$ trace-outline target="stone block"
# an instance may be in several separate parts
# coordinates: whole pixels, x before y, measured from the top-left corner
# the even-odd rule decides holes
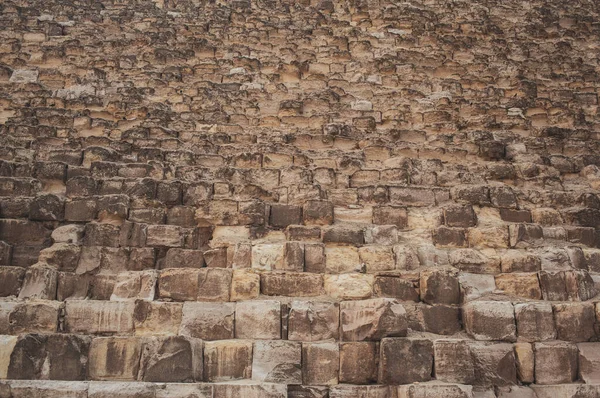
[[[468,242],[470,247],[485,249],[503,249],[509,247],[509,230],[504,226],[499,227],[493,226],[495,227],[477,228],[472,228],[468,230]]]
[[[47,194],[36,197],[30,204],[29,218],[32,220],[41,221],[60,221],[64,220],[65,214],[65,200],[56,195],[51,194]]]
[[[510,273],[508,274],[496,275],[495,280],[497,289],[502,291],[509,295],[521,298],[536,300],[540,300],[542,298],[542,294],[537,273]]]
[[[390,197],[390,202],[394,204],[418,207],[423,206],[433,206],[436,204],[435,197],[435,193],[433,190],[429,189],[406,187],[390,187],[389,193]]]
[[[516,319],[517,333],[519,340],[531,342],[548,340],[552,340],[556,338],[556,329],[554,319],[553,311],[551,303],[521,303],[515,304],[515,315]]]
[[[588,384],[596,384],[600,383],[600,343],[595,342],[593,343],[581,343],[577,344],[579,356],[579,374],[581,379]]]
[[[234,269],[232,273],[231,291],[230,296],[230,301],[238,301],[256,299],[260,294],[260,275],[252,270],[240,269]]]
[[[464,305],[463,310],[463,319],[467,333],[477,340],[493,340],[516,341],[516,330],[514,308],[510,302],[474,301]]]
[[[323,292],[323,275],[318,274],[295,272],[280,272],[276,273],[263,273],[260,275],[261,281],[261,293],[265,295],[272,296],[307,297],[310,296],[320,296]]]
[[[459,273],[459,281],[463,302],[469,302],[486,295],[495,291],[496,286],[495,283],[495,279],[493,275],[489,275],[466,273]]]
[[[39,255],[38,262],[45,263],[61,271],[71,272],[75,271],[78,265],[81,249],[79,245],[67,243],[56,243],[50,247],[41,250]]]
[[[304,222],[307,225],[328,225],[333,223],[333,203],[328,201],[322,201],[310,200],[304,203],[302,214],[303,214]]]
[[[434,352],[435,362],[434,367],[436,380],[450,383],[473,384],[475,380],[475,370],[470,348],[469,344],[465,340],[449,339],[439,339],[434,342]]]
[[[235,310],[235,337],[239,339],[255,339],[272,340],[281,338],[281,304],[279,301],[265,300],[254,300],[250,301],[242,301],[237,303]]]
[[[389,276],[384,275],[380,276],[375,276],[373,290],[376,297],[394,298],[403,301],[412,301],[419,302],[419,293],[417,288],[415,288],[415,284],[411,281],[397,276]]]
[[[475,376],[475,380],[474,384],[486,386],[504,386],[517,384],[516,364],[513,345],[506,343],[469,343],[472,356],[474,362]]]
[[[517,373],[518,379],[523,383],[534,383],[534,370],[535,362],[533,348],[530,343],[515,343],[514,350],[516,359]]]
[[[338,274],[361,271],[361,260],[359,256],[359,252],[357,248],[352,246],[335,246],[325,245],[325,259],[326,263],[325,270],[328,273]]]
[[[209,382],[222,382],[241,379],[250,379],[252,375],[253,345],[251,341],[237,340],[223,340],[217,341],[204,342],[204,381]]]
[[[235,303],[217,303],[195,302],[187,302],[183,304],[182,315],[182,320],[179,334],[186,336],[207,340],[217,340],[234,339]]]
[[[360,264],[364,264],[366,267],[366,272],[373,273],[383,271],[394,270],[396,266],[395,256],[390,247],[382,246],[364,246],[358,249],[358,253],[360,258]]]
[[[163,388],[156,389],[155,395],[156,394],[155,398],[213,398],[213,385],[209,384],[189,383],[170,383],[162,385]]]
[[[419,331],[433,333],[443,335],[451,335],[461,331],[461,313],[460,308],[448,305],[442,305],[440,304],[431,306],[423,303],[413,304],[404,303],[407,314],[408,326],[415,331]]]
[[[0,395],[3,398],[76,398],[88,398],[88,382],[60,381],[50,381],[46,380],[42,381],[20,380],[18,381],[12,381],[6,386],[10,386],[10,394],[5,396]],[[2,391],[0,387],[0,392]]]
[[[106,334],[110,333],[123,334],[127,334],[133,332],[134,323],[133,318],[135,303],[131,301],[129,302],[118,302],[87,300],[83,301],[75,300],[66,301],[65,310],[65,328],[67,332],[85,334]]]
[[[473,387],[468,385],[437,383],[429,383],[416,384],[405,386],[398,386],[397,393],[397,398],[419,398],[423,397],[440,398],[471,398],[476,396],[478,398],[489,398],[486,396],[473,395]]]
[[[373,224],[382,225],[393,225],[400,229],[405,229],[408,225],[408,216],[407,209],[402,207],[382,206],[378,206],[373,208]]]
[[[18,298],[21,299],[31,299],[54,300],[56,296],[58,277],[58,272],[52,268],[39,264],[41,265],[35,265],[27,269],[21,290],[20,290]]]
[[[429,381],[432,377],[434,353],[432,341],[426,339],[410,338],[385,338],[381,340],[380,352],[379,371],[378,379],[380,384],[406,384]]]
[[[132,337],[99,337],[92,340],[89,358],[89,376],[91,380],[127,380],[132,381],[136,380],[140,366],[140,360],[142,349],[140,339]]]
[[[316,386],[294,385],[288,385],[288,398],[329,398],[329,386]]]
[[[0,297],[16,296],[18,295],[24,280],[26,272],[24,268],[8,266],[0,266]]]
[[[229,301],[229,298],[231,286],[232,270],[228,269],[214,268],[191,269],[187,268],[179,268],[175,269],[169,269],[161,271],[158,281],[158,297],[180,301]]]
[[[421,300],[430,304],[458,304],[460,301],[460,288],[458,278],[455,272],[440,270],[428,270],[420,272],[420,281],[419,283]]]
[[[373,299],[356,301],[345,301],[340,303],[340,316],[342,339],[348,341],[380,340],[384,337],[406,336],[407,330],[407,326],[406,311],[400,303],[393,299],[377,298]]]
[[[9,330],[10,334],[43,333],[55,333],[58,331],[59,315],[63,308],[63,303],[54,301],[31,301],[29,302],[19,302],[10,312],[8,322]]]
[[[204,251],[203,255],[204,261],[207,267],[212,268],[227,268],[228,264],[227,263],[227,247],[220,247],[218,248],[211,249]]]
[[[252,250],[252,268],[258,270],[266,271],[275,270],[283,270],[284,254],[284,244],[278,243],[262,243],[260,244],[253,245]]]
[[[154,300],[155,296],[156,285],[158,278],[158,272],[154,270],[147,270],[145,271],[132,271],[119,273],[116,278],[115,285],[110,300],[113,301],[124,301],[132,299],[142,299],[150,301]]]
[[[300,272],[304,271],[304,261],[305,255],[304,248],[304,244],[300,242],[286,242],[284,245],[284,254],[282,268],[284,270],[296,271]]]
[[[326,294],[331,297],[342,300],[366,299],[371,297],[373,293],[374,275],[356,274],[344,274],[342,275],[324,275],[324,286]]]
[[[185,249],[177,248],[170,248],[167,252],[161,269],[170,268],[201,268],[205,265],[204,260],[203,252],[200,250]]]
[[[378,361],[379,355],[378,344],[374,342],[349,342],[347,343],[340,343],[340,366],[339,379],[340,383],[359,384],[369,384],[376,383],[378,372]]]
[[[214,393],[213,398],[229,398],[233,397],[256,398],[286,398],[287,392],[286,385],[282,384],[249,382],[245,381],[239,381],[239,382],[227,384],[215,384],[213,387]]]
[[[304,244],[304,271],[307,272],[320,273],[324,273],[326,269],[325,249],[324,245],[320,244]]]
[[[329,341],[323,342],[302,342],[302,384],[309,385],[330,385],[338,383],[339,365],[339,347],[338,343]]]
[[[468,205],[455,205],[447,207],[443,210],[444,223],[449,227],[455,227],[462,228],[475,227],[477,224],[477,217],[474,211],[472,206]]]
[[[289,341],[269,341],[267,340],[259,341],[254,342],[253,352],[252,373],[252,379],[257,381],[284,384],[302,384],[302,348],[301,343]]]
[[[538,272],[541,268],[541,260],[539,256],[531,253],[524,253],[519,250],[508,250],[501,256],[501,268],[503,273],[518,272]]]
[[[343,385],[341,384],[330,387],[329,398],[349,398],[358,397],[381,398],[395,397],[393,389],[395,387],[378,385]]]
[[[146,337],[143,341],[139,375],[139,380],[146,382],[193,382],[202,380],[202,374],[203,358],[202,354],[203,344],[202,340],[183,336],[154,336],[150,337]]]
[[[315,341],[333,339],[337,339],[339,335],[339,304],[334,302],[301,300],[293,300],[291,303],[288,318],[288,339],[298,341]]]
[[[434,244],[439,247],[466,247],[467,243],[466,230],[459,228],[451,228],[443,226],[440,226],[433,231],[433,235],[432,239]]]
[[[348,244],[357,246],[364,244],[365,239],[364,236],[364,229],[360,227],[356,226],[350,226],[346,225],[342,226],[333,226],[323,230],[323,243],[329,243]]]
[[[107,382],[90,382],[89,385],[88,398],[154,398],[157,391],[157,386],[151,383],[111,382]]]
[[[568,295],[567,293],[565,276],[564,272],[559,272],[541,271],[538,273],[543,299],[549,301],[564,301],[568,300]]]
[[[555,384],[570,383],[576,380],[577,376],[578,362],[578,353],[577,346],[573,344],[565,342],[544,342],[542,343],[535,343],[534,347],[535,353],[535,380],[536,384]]]
[[[274,204],[270,206],[269,220],[269,224],[274,227],[279,228],[284,228],[288,226],[294,224],[302,224],[302,207],[293,205]]]
[[[135,334],[140,336],[144,336],[148,335],[152,336],[173,335],[177,336],[182,319],[182,315],[183,303],[160,302],[156,301],[135,300],[134,315],[133,313]]]
[[[554,315],[558,340],[578,342],[585,342],[596,338],[595,330],[596,322],[594,303],[558,303],[553,305]]]
[[[183,247],[184,241],[182,227],[171,225],[147,225],[147,233],[146,244],[147,246],[168,247]]]

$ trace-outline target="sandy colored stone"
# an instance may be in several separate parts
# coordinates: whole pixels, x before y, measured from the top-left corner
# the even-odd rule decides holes
[[[279,243],[262,243],[260,244],[253,245],[252,250],[252,268],[258,270],[270,270],[281,269],[283,268],[284,250],[284,245]]]
[[[301,356],[301,342],[264,340],[260,341],[254,341],[253,353],[252,374],[252,380],[267,382],[285,384],[302,384]]]
[[[234,338],[235,303],[215,303],[193,302],[187,302],[183,304],[182,315],[182,319],[179,334],[186,336],[207,340],[217,340],[230,339]]]
[[[235,337],[239,339],[254,339],[269,340],[281,338],[281,304],[279,301],[267,300],[253,300],[249,301],[241,301],[236,303],[235,310]]]
[[[209,382],[221,382],[242,379],[250,379],[252,376],[252,360],[253,346],[251,341],[239,340],[223,340],[217,341],[204,342],[204,381]]]
[[[563,342],[545,342],[543,343],[534,343],[535,359],[535,384],[554,384],[571,383],[577,378],[578,356],[577,346],[571,343]]]
[[[362,299],[371,298],[373,291],[374,278],[372,275],[358,274],[346,274],[342,275],[324,275],[324,285],[327,295],[340,300]]]
[[[83,301],[74,300],[66,302],[65,311],[65,330],[71,333],[92,334],[114,333],[123,334],[132,333],[134,325],[134,314],[135,304],[133,301],[121,302],[113,302],[89,300]]]
[[[139,371],[141,351],[141,340],[131,337],[100,337],[93,339],[90,350],[89,375],[92,380],[136,380]]]
[[[232,275],[230,299],[232,301],[239,301],[255,299],[260,295],[260,275],[251,270],[239,269],[234,269]]]
[[[288,318],[288,339],[299,341],[315,341],[331,339],[337,339],[339,334],[339,304],[334,302],[301,300],[295,300],[291,302]]]
[[[356,247],[350,246],[337,246],[325,245],[325,257],[326,265],[325,269],[327,273],[338,274],[360,271],[361,264],[361,260],[359,257],[359,253]]]
[[[406,312],[403,306],[397,300],[380,298],[374,299],[354,301],[345,301],[340,303],[340,316],[342,339],[346,341],[380,340],[384,337],[401,336],[406,336],[407,328]]]
[[[390,247],[382,246],[362,246],[359,250],[360,263],[365,264],[367,272],[374,272],[392,270],[396,267],[394,254]]]
[[[134,322],[135,334],[141,336],[151,336],[174,335],[178,334],[182,318],[182,312],[183,304],[179,303],[159,302],[155,301],[151,302],[142,300],[135,301],[134,316]]]
[[[463,320],[465,325],[465,329],[471,336],[477,340],[495,340],[516,341],[516,330],[514,308],[510,302],[474,301],[463,306]]]
[[[439,339],[434,342],[434,352],[435,362],[434,366],[436,379],[445,382],[451,383],[472,384],[475,380],[475,372],[473,360],[471,356],[470,346],[467,343],[467,341],[454,339]]]
[[[519,379],[522,383],[534,383],[534,353],[532,345],[528,343],[515,343],[515,354],[517,369],[517,375]]]
[[[133,271],[118,274],[113,292],[110,299],[113,301],[119,301],[133,299],[143,299],[151,301],[155,296],[156,285],[158,277],[158,273],[153,270],[148,270],[146,271]]]
[[[338,383],[339,365],[339,347],[338,343],[329,341],[319,342],[302,343],[302,384],[311,385],[329,385]]]
[[[377,382],[378,365],[378,359],[379,355],[377,342],[350,342],[348,343],[340,343],[340,374],[339,378],[341,383],[359,384],[366,384]]]
[[[167,336],[163,337],[154,336],[144,338],[140,363],[139,380],[149,382],[193,382],[202,380],[203,353],[203,344],[202,340],[183,336]]]
[[[497,275],[495,278],[497,289],[503,291],[507,294],[522,298],[537,300],[542,299],[542,294],[539,283],[537,273],[510,273],[508,274]]]

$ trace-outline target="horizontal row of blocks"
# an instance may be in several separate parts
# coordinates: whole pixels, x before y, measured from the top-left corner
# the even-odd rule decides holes
[[[253,300],[234,303],[174,303],[137,300],[124,302],[80,300],[61,302],[54,301],[0,302],[0,333],[16,335],[24,333],[54,333],[60,331],[90,335],[182,335],[211,341],[233,339],[280,339],[298,341],[312,341],[332,339],[344,341],[377,341],[389,336],[405,336],[413,332],[425,332],[451,336],[464,329],[471,338],[481,341],[534,342],[555,340],[578,342],[597,341],[600,337],[599,324],[600,308],[593,302],[553,304],[540,302],[513,303],[500,301],[473,301],[460,308],[443,305],[407,304],[391,299],[376,299],[336,302],[317,300],[296,300],[286,303],[274,300]]]
[[[520,384],[559,384],[580,381],[591,383],[600,383],[600,343],[581,343],[577,344],[555,341],[539,343],[483,343],[460,339],[437,339],[417,337],[389,337],[377,342],[337,342],[333,341],[301,342],[274,340],[225,340],[209,342],[186,336],[118,337],[97,337],[69,334],[26,335],[16,336],[0,336],[0,378],[36,380],[119,380],[161,382],[222,382],[245,379],[284,384],[333,385],[340,383],[361,384],[379,383],[392,385],[418,383],[434,380],[451,383],[486,386],[507,386]]]

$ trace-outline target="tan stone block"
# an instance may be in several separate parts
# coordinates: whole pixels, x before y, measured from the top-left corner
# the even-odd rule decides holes
[[[417,382],[425,382],[431,380],[433,367],[433,358],[434,354],[433,345],[431,340],[410,338],[385,338],[381,340],[380,350],[379,373],[378,379],[380,384],[407,384]]]
[[[54,300],[56,295],[58,279],[58,271],[46,266],[42,263],[38,263],[28,268],[25,275],[22,288],[19,293],[19,299],[31,299]]]
[[[311,385],[329,385],[338,383],[339,365],[339,346],[337,342],[328,342],[306,342],[302,343],[302,384]]]
[[[471,228],[468,232],[469,247],[482,248],[509,248],[509,231],[507,227],[487,227],[485,228]]]
[[[66,302],[65,311],[65,327],[66,331],[71,333],[92,334],[114,333],[125,334],[133,332],[134,323],[133,319],[135,303],[131,301],[127,302],[114,302],[89,300],[81,301],[73,300]]]
[[[341,384],[330,387],[329,398],[348,398],[359,397],[382,398],[396,397],[395,392],[392,390],[396,387],[377,385],[345,385]]]
[[[513,344],[505,343],[491,343],[469,342],[471,354],[475,365],[475,376],[476,384],[487,386],[507,386],[517,384],[517,374],[515,357]]]
[[[237,381],[239,382],[228,384],[216,384],[213,386],[214,392],[213,398],[229,398],[233,397],[254,398],[287,398],[287,390],[286,385],[282,384],[262,383],[243,381]]]
[[[463,319],[466,332],[477,340],[495,340],[516,341],[516,330],[514,310],[513,305],[509,302],[481,301],[475,301],[466,304],[463,308]]]
[[[253,349],[252,379],[263,382],[286,384],[302,384],[301,356],[301,343],[288,341],[255,341]]]
[[[325,261],[326,266],[325,268],[326,272],[336,274],[360,271],[361,267],[361,263],[357,248],[352,246],[339,246],[325,245]]]
[[[339,378],[341,383],[360,384],[369,384],[377,382],[379,352],[378,351],[378,344],[374,342],[353,342],[349,343],[340,343],[340,372]]]
[[[151,383],[140,383],[118,382],[90,382],[89,387],[88,398],[154,398],[157,390],[157,386]]]
[[[235,315],[235,337],[239,339],[258,339],[269,340],[281,338],[281,304],[279,301],[265,300],[254,300],[250,301],[241,301],[236,304]]]
[[[325,291],[328,296],[338,299],[345,300],[370,298],[373,295],[374,275],[356,274],[344,274],[342,275],[324,275],[324,281]]]
[[[270,296],[280,296],[299,297],[318,296],[323,293],[323,275],[317,274],[298,272],[279,272],[275,273],[265,273],[261,274],[261,293]]]
[[[181,335],[199,338],[205,340],[221,340],[234,338],[235,303],[229,303],[185,302],[183,306],[180,333]]]
[[[442,398],[469,398],[474,397],[473,392],[473,387],[468,385],[445,384],[441,383],[422,383],[418,384],[398,386],[397,395],[398,398],[419,398],[423,397]],[[487,396],[483,396],[475,395],[479,398],[488,398]]]
[[[41,333],[56,333],[58,330],[59,315],[63,307],[63,303],[54,301],[31,301],[33,302],[19,303],[11,310],[8,321],[10,334]]]
[[[204,351],[204,381],[211,382],[221,382],[240,379],[249,379],[252,375],[252,364],[253,346],[251,341],[237,340],[222,340],[218,341],[205,342]]]
[[[517,375],[520,381],[524,383],[534,383],[534,354],[533,349],[531,344],[527,343],[515,343],[515,352],[517,371]]]
[[[33,380],[12,380],[10,383],[10,394],[6,397],[15,398],[88,398],[88,382],[61,381],[55,381],[45,380],[41,381]]]
[[[554,316],[556,324],[557,335],[557,339],[566,341],[583,342],[590,341],[595,338],[595,327],[596,321],[594,304],[589,302],[583,303],[576,303],[561,303],[553,304]]]
[[[458,304],[460,301],[460,289],[457,275],[454,271],[440,270],[428,270],[420,272],[420,281],[419,285],[420,289],[420,296],[423,301],[430,304]]]
[[[346,341],[380,340],[384,337],[399,336],[406,336],[407,330],[407,323],[406,312],[403,306],[397,301],[392,299],[377,298],[373,299],[356,301],[345,301],[340,303],[340,315],[342,339]]]
[[[232,273],[232,281],[231,286],[230,301],[238,301],[256,299],[260,294],[260,275],[252,270],[240,269],[234,269]]]
[[[536,384],[554,384],[571,383],[577,378],[578,358],[578,353],[577,348],[573,343],[559,342],[545,342],[543,343],[535,343],[534,347],[535,353],[535,380]]]
[[[521,303],[515,304],[515,313],[518,338],[520,340],[532,342],[536,341],[551,340],[556,339],[556,330],[552,306],[550,303]]]
[[[0,335],[0,379],[7,379],[8,375],[9,366],[11,361],[11,355],[15,346],[17,342],[18,338],[17,336],[12,336]]]
[[[375,272],[393,270],[396,266],[395,256],[390,247],[382,246],[364,246],[359,249],[360,262],[366,264],[366,271],[371,273]]]
[[[169,383],[162,386],[165,388],[160,388],[156,390],[156,398],[213,398],[213,385],[209,384],[189,383]]]
[[[495,278],[497,288],[503,291],[507,294],[528,299],[539,300],[542,298],[542,294],[539,283],[537,273],[511,273],[507,274],[497,275]]]
[[[284,249],[284,245],[281,243],[263,243],[259,244],[253,245],[252,250],[252,268],[258,270],[266,271],[283,269]]]
[[[434,367],[436,380],[450,383],[473,384],[475,381],[475,369],[469,346],[465,340],[451,339],[439,339],[434,342],[434,354],[435,362]]]
[[[288,339],[299,341],[315,341],[331,339],[337,339],[339,334],[339,304],[333,302],[321,301],[295,300],[291,302],[288,318]]]
[[[583,381],[588,384],[596,384],[600,383],[600,343],[596,342],[591,343],[581,343],[577,344],[579,355],[579,373]],[[0,370],[0,379],[2,374]]]
[[[141,351],[141,342],[138,338],[130,337],[99,337],[92,340],[90,349],[89,366],[89,375],[92,380],[136,380],[139,371]]]
[[[154,300],[158,275],[157,271],[151,270],[144,271],[137,271],[123,272],[118,274],[113,292],[110,299],[112,301],[120,301],[132,299],[137,299]]]
[[[182,318],[182,313],[183,303],[157,302],[150,302],[142,300],[135,301],[134,316],[134,320],[135,334],[142,336],[153,336],[174,335],[178,334]]]
[[[154,336],[144,338],[140,365],[139,380],[149,382],[188,382],[201,381],[202,377],[203,355],[202,357],[203,344],[202,340],[183,336]]]
[[[172,225],[147,225],[147,231],[146,246],[183,247],[184,240],[183,237],[183,233],[181,227]]]
[[[185,268],[179,269],[169,269],[161,271],[158,282],[158,298],[168,298],[177,301],[213,301],[218,302],[225,301],[229,301],[232,273],[232,269],[212,268],[193,269]]]

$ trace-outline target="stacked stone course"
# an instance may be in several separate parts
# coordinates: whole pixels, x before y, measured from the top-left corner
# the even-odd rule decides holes
[[[598,100],[600,81],[600,3],[596,1],[393,0],[210,0],[5,0],[0,3],[0,398],[589,398],[600,397],[600,127]]]

